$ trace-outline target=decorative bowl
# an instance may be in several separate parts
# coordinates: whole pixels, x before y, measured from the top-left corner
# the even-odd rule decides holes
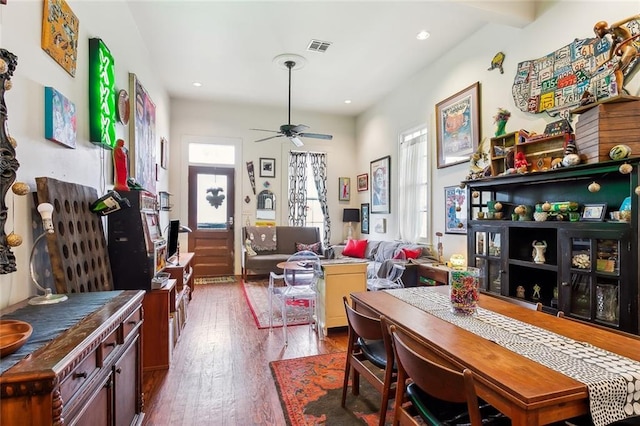
[[[0,357],[4,357],[13,353],[23,346],[32,334],[33,329],[31,325],[25,322],[17,320],[0,320]]]
[[[546,221],[548,216],[548,213],[544,211],[540,212],[534,212],[533,214],[535,222],[536,221]]]

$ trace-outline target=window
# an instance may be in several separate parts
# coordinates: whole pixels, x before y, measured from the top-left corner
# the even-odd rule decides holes
[[[318,193],[313,176],[313,172],[309,156],[307,159],[307,170],[306,189],[307,197],[306,226],[319,228],[319,235],[324,235],[324,216],[322,211],[321,204],[318,197]]]
[[[429,190],[428,186],[429,164],[427,145],[427,129],[425,125],[417,128],[401,133],[399,142],[398,202],[399,236],[402,240],[414,242],[428,242],[430,233],[429,226]]]
[[[230,165],[235,165],[235,147],[232,145],[223,145],[204,143],[189,143],[188,147],[189,151],[188,155],[190,164],[207,164]]]

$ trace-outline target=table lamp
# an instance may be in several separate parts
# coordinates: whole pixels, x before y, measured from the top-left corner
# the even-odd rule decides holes
[[[32,305],[51,304],[62,302],[69,298],[63,294],[53,294],[50,288],[46,288],[40,285],[37,279],[34,266],[34,257],[38,243],[48,234],[52,234],[55,232],[52,220],[52,215],[54,208],[50,203],[42,203],[37,206],[37,209],[42,219],[44,231],[34,242],[31,251],[29,263],[30,269],[30,277],[38,289],[44,293],[44,295],[34,297],[30,299],[28,303]]]
[[[360,213],[359,209],[349,208],[345,208],[343,211],[343,222],[348,222],[347,233],[347,240],[353,239],[353,229],[352,222],[360,222]]]

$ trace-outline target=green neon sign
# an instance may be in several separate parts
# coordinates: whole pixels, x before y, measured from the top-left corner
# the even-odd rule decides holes
[[[116,145],[116,134],[115,130],[116,116],[115,66],[113,57],[104,42],[98,38],[90,38],[89,43],[89,105],[90,127],[90,141],[105,148],[113,149]]]

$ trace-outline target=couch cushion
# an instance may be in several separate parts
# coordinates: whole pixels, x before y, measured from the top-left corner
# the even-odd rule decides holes
[[[295,244],[295,250],[296,252],[303,251],[310,251],[314,253],[319,255],[323,254],[322,251],[322,246],[321,242],[317,242],[310,244],[308,244],[297,242]]]
[[[365,257],[368,259],[373,260],[376,252],[378,249],[380,242],[379,240],[371,241],[370,239],[367,244],[367,248],[365,253]]]
[[[375,254],[374,255],[374,260],[377,262],[382,262],[389,259],[392,259],[400,243],[395,241],[381,241]]]
[[[347,242],[346,246],[342,252],[342,256],[346,256],[358,258],[364,258],[367,245],[367,240],[358,240],[352,239]]]
[[[317,227],[307,227],[285,226],[276,226],[277,236],[277,253],[286,253],[293,254],[295,251],[295,244],[298,242],[305,244],[312,244],[320,241],[319,230]]]

